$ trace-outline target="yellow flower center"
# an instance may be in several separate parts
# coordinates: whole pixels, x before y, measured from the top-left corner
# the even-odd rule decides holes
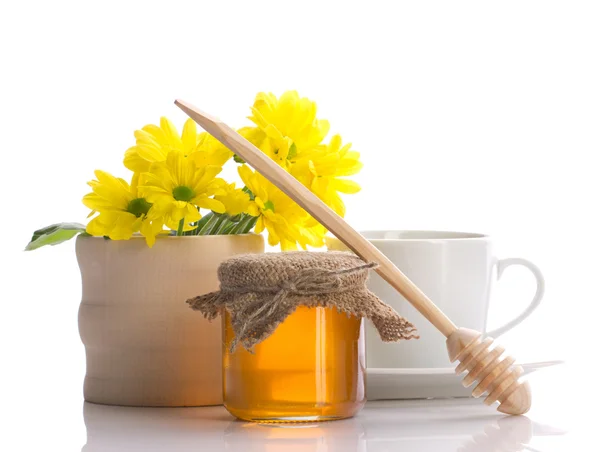
[[[195,194],[192,189],[186,186],[179,186],[174,189],[172,193],[175,200],[180,201],[188,202],[192,200],[195,196]]]
[[[275,210],[273,202],[269,200],[270,201],[265,202],[264,205],[264,209],[266,210],[270,210],[274,212],[275,212]]]
[[[297,156],[297,147],[295,143],[291,143],[293,144],[290,146],[287,158],[289,160]]]
[[[127,209],[128,212],[133,214],[138,218],[143,215],[147,214],[152,205],[152,204],[148,202],[143,198],[136,198],[129,202]]]

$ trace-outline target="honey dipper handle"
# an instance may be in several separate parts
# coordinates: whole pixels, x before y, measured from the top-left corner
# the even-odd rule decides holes
[[[347,223],[308,189],[266,155],[239,134],[218,119],[200,111],[195,107],[181,100],[176,100],[175,104],[209,133],[217,139],[285,193],[302,207],[339,239],[366,262],[377,262],[379,266],[376,271],[423,315],[430,322],[446,337],[450,336],[457,328],[445,314],[380,251]]]

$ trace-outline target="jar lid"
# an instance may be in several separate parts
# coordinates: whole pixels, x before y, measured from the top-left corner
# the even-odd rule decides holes
[[[191,308],[199,311],[208,319],[215,319],[224,308],[231,313],[231,321],[235,337],[232,348],[238,343],[249,349],[269,336],[281,322],[299,306],[318,307],[336,307],[338,311],[359,317],[365,317],[372,321],[382,340],[388,342],[417,338],[415,326],[399,315],[366,287],[369,271],[375,264],[366,263],[351,252],[291,252],[239,255],[224,261],[217,270],[221,285],[220,290],[196,297],[187,301]]]

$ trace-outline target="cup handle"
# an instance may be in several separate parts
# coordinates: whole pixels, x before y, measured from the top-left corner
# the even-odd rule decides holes
[[[522,265],[531,271],[536,279],[537,285],[536,292],[532,300],[526,309],[518,316],[504,325],[494,330],[488,332],[484,330],[484,335],[488,336],[497,337],[503,334],[522,322],[525,319],[539,306],[545,291],[545,281],[541,272],[537,266],[528,260],[520,258],[510,258],[506,259],[502,259],[497,261],[497,279],[500,279],[505,269],[513,265]]]

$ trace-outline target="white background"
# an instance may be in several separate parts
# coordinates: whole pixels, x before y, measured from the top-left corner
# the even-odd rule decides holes
[[[585,348],[599,343],[593,331],[598,306],[598,154],[600,150],[600,18],[597,2],[563,1],[458,1],[385,2],[372,0],[359,2],[214,2],[108,2],[21,1],[0,3],[0,77],[2,290],[1,337],[3,398],[19,405],[11,416],[20,421],[12,433],[27,435],[24,420],[37,401],[78,406],[85,361],[76,321],[81,287],[72,243],[28,253],[21,252],[34,229],[59,221],[85,221],[87,212],[80,201],[97,167],[123,176],[121,161],[124,151],[134,143],[133,131],[166,115],[180,127],[186,117],[172,104],[177,97],[191,101],[235,126],[243,126],[256,92],[294,89],[318,102],[320,115],[361,153],[365,167],[358,179],[365,189],[347,200],[349,222],[359,229],[433,229],[484,232],[494,236],[499,257],[523,256],[537,263],[547,278],[546,298],[537,312],[502,341],[520,357],[532,360],[582,358]],[[533,293],[533,279],[523,270],[510,270],[494,296],[491,327],[514,316]],[[49,438],[66,433],[54,428],[43,433]],[[72,445],[84,443],[77,433]]]

